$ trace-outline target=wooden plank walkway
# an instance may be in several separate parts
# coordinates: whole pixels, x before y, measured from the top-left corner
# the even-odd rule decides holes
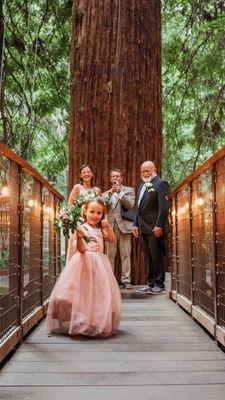
[[[74,338],[63,336],[47,336],[43,321],[19,348],[9,362],[5,364],[0,375],[0,398],[6,400],[60,400],[64,399],[69,400],[151,400],[171,399],[186,400],[197,400],[201,398],[212,400],[225,400],[225,355],[198,325],[194,323],[190,317],[175,304],[164,295],[159,296],[135,297],[124,299],[123,319],[118,333],[113,337],[106,339]]]

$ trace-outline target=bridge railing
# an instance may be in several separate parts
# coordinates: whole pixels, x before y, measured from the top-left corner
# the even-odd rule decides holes
[[[179,186],[171,195],[171,210],[170,261],[172,273],[172,297],[216,338],[220,342],[225,346],[225,146],[206,162]]]
[[[55,233],[53,226],[55,214],[60,206],[63,196],[59,193],[31,166],[6,147],[0,143],[0,353],[0,362],[23,337],[46,313],[48,299],[60,269],[61,255],[59,235]]]

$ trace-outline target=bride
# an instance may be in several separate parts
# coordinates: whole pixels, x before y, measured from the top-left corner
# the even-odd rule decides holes
[[[72,206],[76,197],[84,193],[86,193],[90,194],[94,192],[101,196],[101,191],[99,187],[93,186],[93,172],[89,164],[85,162],[80,168],[80,183],[75,184],[72,189],[71,193],[70,193],[67,206],[70,207]],[[69,240],[67,253],[66,262],[68,262],[73,255],[75,251],[76,239],[76,234],[72,234],[74,235],[71,235],[71,239]]]

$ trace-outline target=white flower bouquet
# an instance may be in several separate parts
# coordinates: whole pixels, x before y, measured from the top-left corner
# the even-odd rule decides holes
[[[107,193],[101,197],[98,194],[95,190],[87,192],[77,196],[74,201],[73,205],[70,207],[64,207],[60,209],[59,214],[55,217],[54,224],[54,228],[58,233],[61,228],[65,237],[70,238],[70,234],[75,232],[78,226],[84,222],[82,215],[83,206],[87,200],[91,199],[100,198],[103,202],[107,203],[110,201],[110,197]],[[83,238],[87,243],[90,242],[90,239],[86,233]]]
[[[55,217],[54,224],[54,228],[58,233],[62,229],[64,237],[70,238],[70,234],[75,232],[77,228],[80,224],[84,223],[84,220],[82,216],[82,208],[84,204],[87,200],[97,198],[98,196],[97,192],[93,191],[89,193],[84,193],[76,197],[72,206],[70,207],[64,207],[60,209],[59,214]],[[87,243],[90,242],[90,238],[85,233],[84,239]]]

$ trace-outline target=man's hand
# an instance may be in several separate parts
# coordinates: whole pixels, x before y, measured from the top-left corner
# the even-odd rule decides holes
[[[135,226],[134,226],[132,230],[132,232],[135,238],[139,238],[139,228]]]
[[[114,194],[115,192],[118,193],[121,191],[121,186],[116,180],[115,182],[114,180],[113,185],[111,189],[111,190]]]
[[[107,191],[109,192],[107,192],[110,197],[112,196],[113,192],[112,188]]]
[[[163,236],[162,228],[158,227],[154,227],[153,232],[155,237],[159,237]]]

